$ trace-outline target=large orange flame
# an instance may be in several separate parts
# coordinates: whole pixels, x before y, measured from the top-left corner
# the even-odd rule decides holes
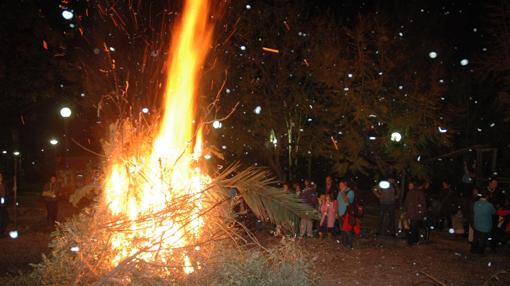
[[[168,56],[168,67],[164,99],[164,113],[150,151],[140,150],[138,156],[133,156],[126,160],[126,154],[119,154],[117,158],[112,158],[112,165],[105,181],[104,203],[113,215],[123,216],[132,221],[130,232],[115,233],[111,240],[111,246],[117,254],[112,262],[115,266],[125,258],[136,255],[145,260],[154,259],[154,255],[150,252],[138,255],[144,247],[157,253],[158,259],[163,260],[165,249],[172,253],[171,249],[186,246],[191,240],[199,235],[204,222],[199,214],[202,207],[201,188],[210,178],[201,173],[200,169],[193,166],[195,161],[199,159],[201,154],[201,129],[194,127],[194,119],[199,73],[209,49],[212,32],[207,20],[209,4],[207,0],[185,0],[183,15],[172,31],[172,42]],[[134,221],[145,215],[163,210],[178,197],[189,197],[185,210],[190,217],[188,224],[175,220],[169,220],[157,225],[142,227]],[[161,240],[156,244],[138,245],[134,246],[133,241],[137,237],[147,237]],[[193,271],[189,257],[184,255],[183,260],[185,274]],[[191,146],[196,131],[195,146]]]

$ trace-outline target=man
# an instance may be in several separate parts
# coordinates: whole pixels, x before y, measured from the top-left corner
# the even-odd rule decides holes
[[[489,181],[486,192],[486,198],[488,202],[490,202],[495,209],[499,209],[503,207],[505,203],[505,196],[503,192],[498,188],[498,182],[496,178],[489,179]],[[501,235],[497,234],[501,231],[498,227],[499,219],[498,215],[494,213],[492,217],[492,227],[490,235],[491,239],[492,237],[491,244],[491,248],[496,248],[500,242],[499,239]]]
[[[451,184],[446,180],[441,181],[441,187],[439,195],[440,203],[440,222],[439,229],[442,230],[445,225],[448,230],[453,227],[452,220],[453,213],[457,210],[457,206],[455,202],[454,193],[451,187]]]
[[[394,237],[396,235],[395,218],[395,208],[396,192],[394,186],[394,182],[393,178],[388,180],[388,185],[382,184],[377,185],[373,188],[373,192],[375,196],[379,199],[379,211],[378,230],[377,234],[381,235],[385,235],[389,231],[390,236]],[[384,224],[384,220],[387,215],[388,217],[388,221],[386,225]]]
[[[339,183],[339,191],[337,196],[337,200],[339,221],[342,231],[341,235],[342,237],[342,244],[349,248],[353,248],[353,229],[354,223],[350,224],[348,219],[344,221],[346,214],[347,209],[349,205],[353,203],[355,198],[355,194],[353,190],[349,187],[347,181],[343,179]],[[356,218],[351,218],[352,221]]]
[[[50,180],[44,187],[42,195],[45,201],[47,210],[47,223],[52,224],[56,221],[58,213],[58,197],[60,194],[60,187],[57,182],[57,178],[54,174],[50,178]]]
[[[410,221],[410,228],[407,239],[408,244],[411,245],[418,243],[419,239],[419,230],[422,225],[427,211],[425,194],[423,192],[421,188],[416,188],[414,182],[410,181],[408,185],[408,192],[405,199],[404,204],[404,209],[406,216]]]
[[[304,203],[315,209],[317,208],[317,197],[315,189],[309,180],[305,178],[304,184],[304,188],[300,196],[300,197]],[[305,234],[309,237],[313,237],[313,221],[309,218],[302,218],[300,225],[300,236],[304,238]]]
[[[504,203],[505,199],[505,197],[498,187],[498,182],[496,178],[492,178],[489,182],[487,188],[487,199],[496,209],[502,207]]]
[[[496,211],[494,207],[487,199],[488,194],[484,193],[482,196],[474,205],[473,212],[474,210],[474,240],[472,244],[471,252],[476,253],[483,254],[490,234],[493,228],[493,216],[495,215]]]

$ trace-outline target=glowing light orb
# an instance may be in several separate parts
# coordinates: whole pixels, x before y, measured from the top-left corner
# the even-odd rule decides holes
[[[2,154],[7,154],[7,152],[8,151],[4,150],[3,149]]]
[[[14,151],[13,154],[15,156],[19,156],[20,154],[20,152],[18,151]]]
[[[149,109],[146,107],[144,107],[144,109],[143,107],[141,111],[146,114],[149,113]]]
[[[257,106],[256,108],[255,106],[254,113],[256,114],[260,114],[262,109],[261,106]]]
[[[50,139],[49,143],[52,145],[56,145],[60,142],[58,140],[53,138],[54,139]]]
[[[452,228],[448,228],[450,229],[448,230],[450,234],[454,234],[455,232],[456,231]]]
[[[437,57],[437,53],[435,51],[431,51],[430,53],[429,51],[429,56],[431,59],[435,59]]]
[[[77,246],[72,246],[70,249],[70,251],[75,252],[79,252],[80,250],[81,249]]]
[[[71,20],[74,16],[73,12],[68,10],[63,10],[61,14],[64,19],[67,20]]]
[[[438,127],[438,131],[441,133],[447,133],[447,129],[445,127],[444,129],[440,127]]]
[[[469,60],[467,59],[463,59],[460,61],[460,65],[463,66],[467,66],[469,64]]]

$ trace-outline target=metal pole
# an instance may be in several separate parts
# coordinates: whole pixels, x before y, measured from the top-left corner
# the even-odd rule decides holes
[[[14,169],[13,184],[14,202],[14,227],[17,228],[17,181],[18,163],[18,157],[22,155],[20,154],[19,156],[15,156],[14,159]]]

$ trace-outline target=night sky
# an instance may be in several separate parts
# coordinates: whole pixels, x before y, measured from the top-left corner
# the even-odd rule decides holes
[[[74,51],[82,49],[84,43],[78,35],[77,27],[87,27],[83,8],[87,4],[83,1],[49,1],[24,0],[20,1],[4,1],[0,6],[1,19],[0,32],[1,45],[0,79],[1,91],[0,124],[0,152],[4,150],[9,154],[1,154],[9,158],[14,150],[22,151],[28,169],[33,161],[36,167],[40,160],[46,160],[41,151],[50,149],[48,142],[50,137],[62,138],[64,124],[58,113],[59,108],[65,105],[71,106],[75,112],[68,122],[71,136],[78,138],[93,150],[99,150],[98,138],[102,135],[95,113],[87,99],[87,92],[78,78],[64,72],[63,65],[68,64],[72,66],[79,62],[94,60],[81,58]],[[409,0],[365,1],[337,1],[301,1],[302,5],[312,10],[314,14],[331,13],[339,23],[352,23],[356,17],[370,12],[384,15],[391,26],[398,27],[400,40],[416,43],[438,56],[434,59],[445,66],[448,73],[446,84],[466,93],[467,104],[479,104],[481,132],[474,132],[481,142],[504,149],[502,153],[508,153],[508,138],[497,136],[499,131],[491,131],[491,124],[495,122],[497,127],[505,121],[502,117],[491,118],[490,101],[476,101],[478,97],[490,97],[496,93],[493,82],[480,80],[478,65],[484,54],[491,48],[488,42],[488,1],[419,1]],[[289,1],[279,0],[263,0],[264,6],[286,7]],[[260,9],[256,1],[245,1],[245,9],[253,10]],[[88,153],[71,144],[70,153],[77,156]],[[64,9],[74,12],[74,18],[65,20],[62,14]],[[9,170],[10,159],[6,158],[0,169]],[[457,141],[457,148],[465,147],[464,143]],[[239,11],[240,16],[247,11]]]

